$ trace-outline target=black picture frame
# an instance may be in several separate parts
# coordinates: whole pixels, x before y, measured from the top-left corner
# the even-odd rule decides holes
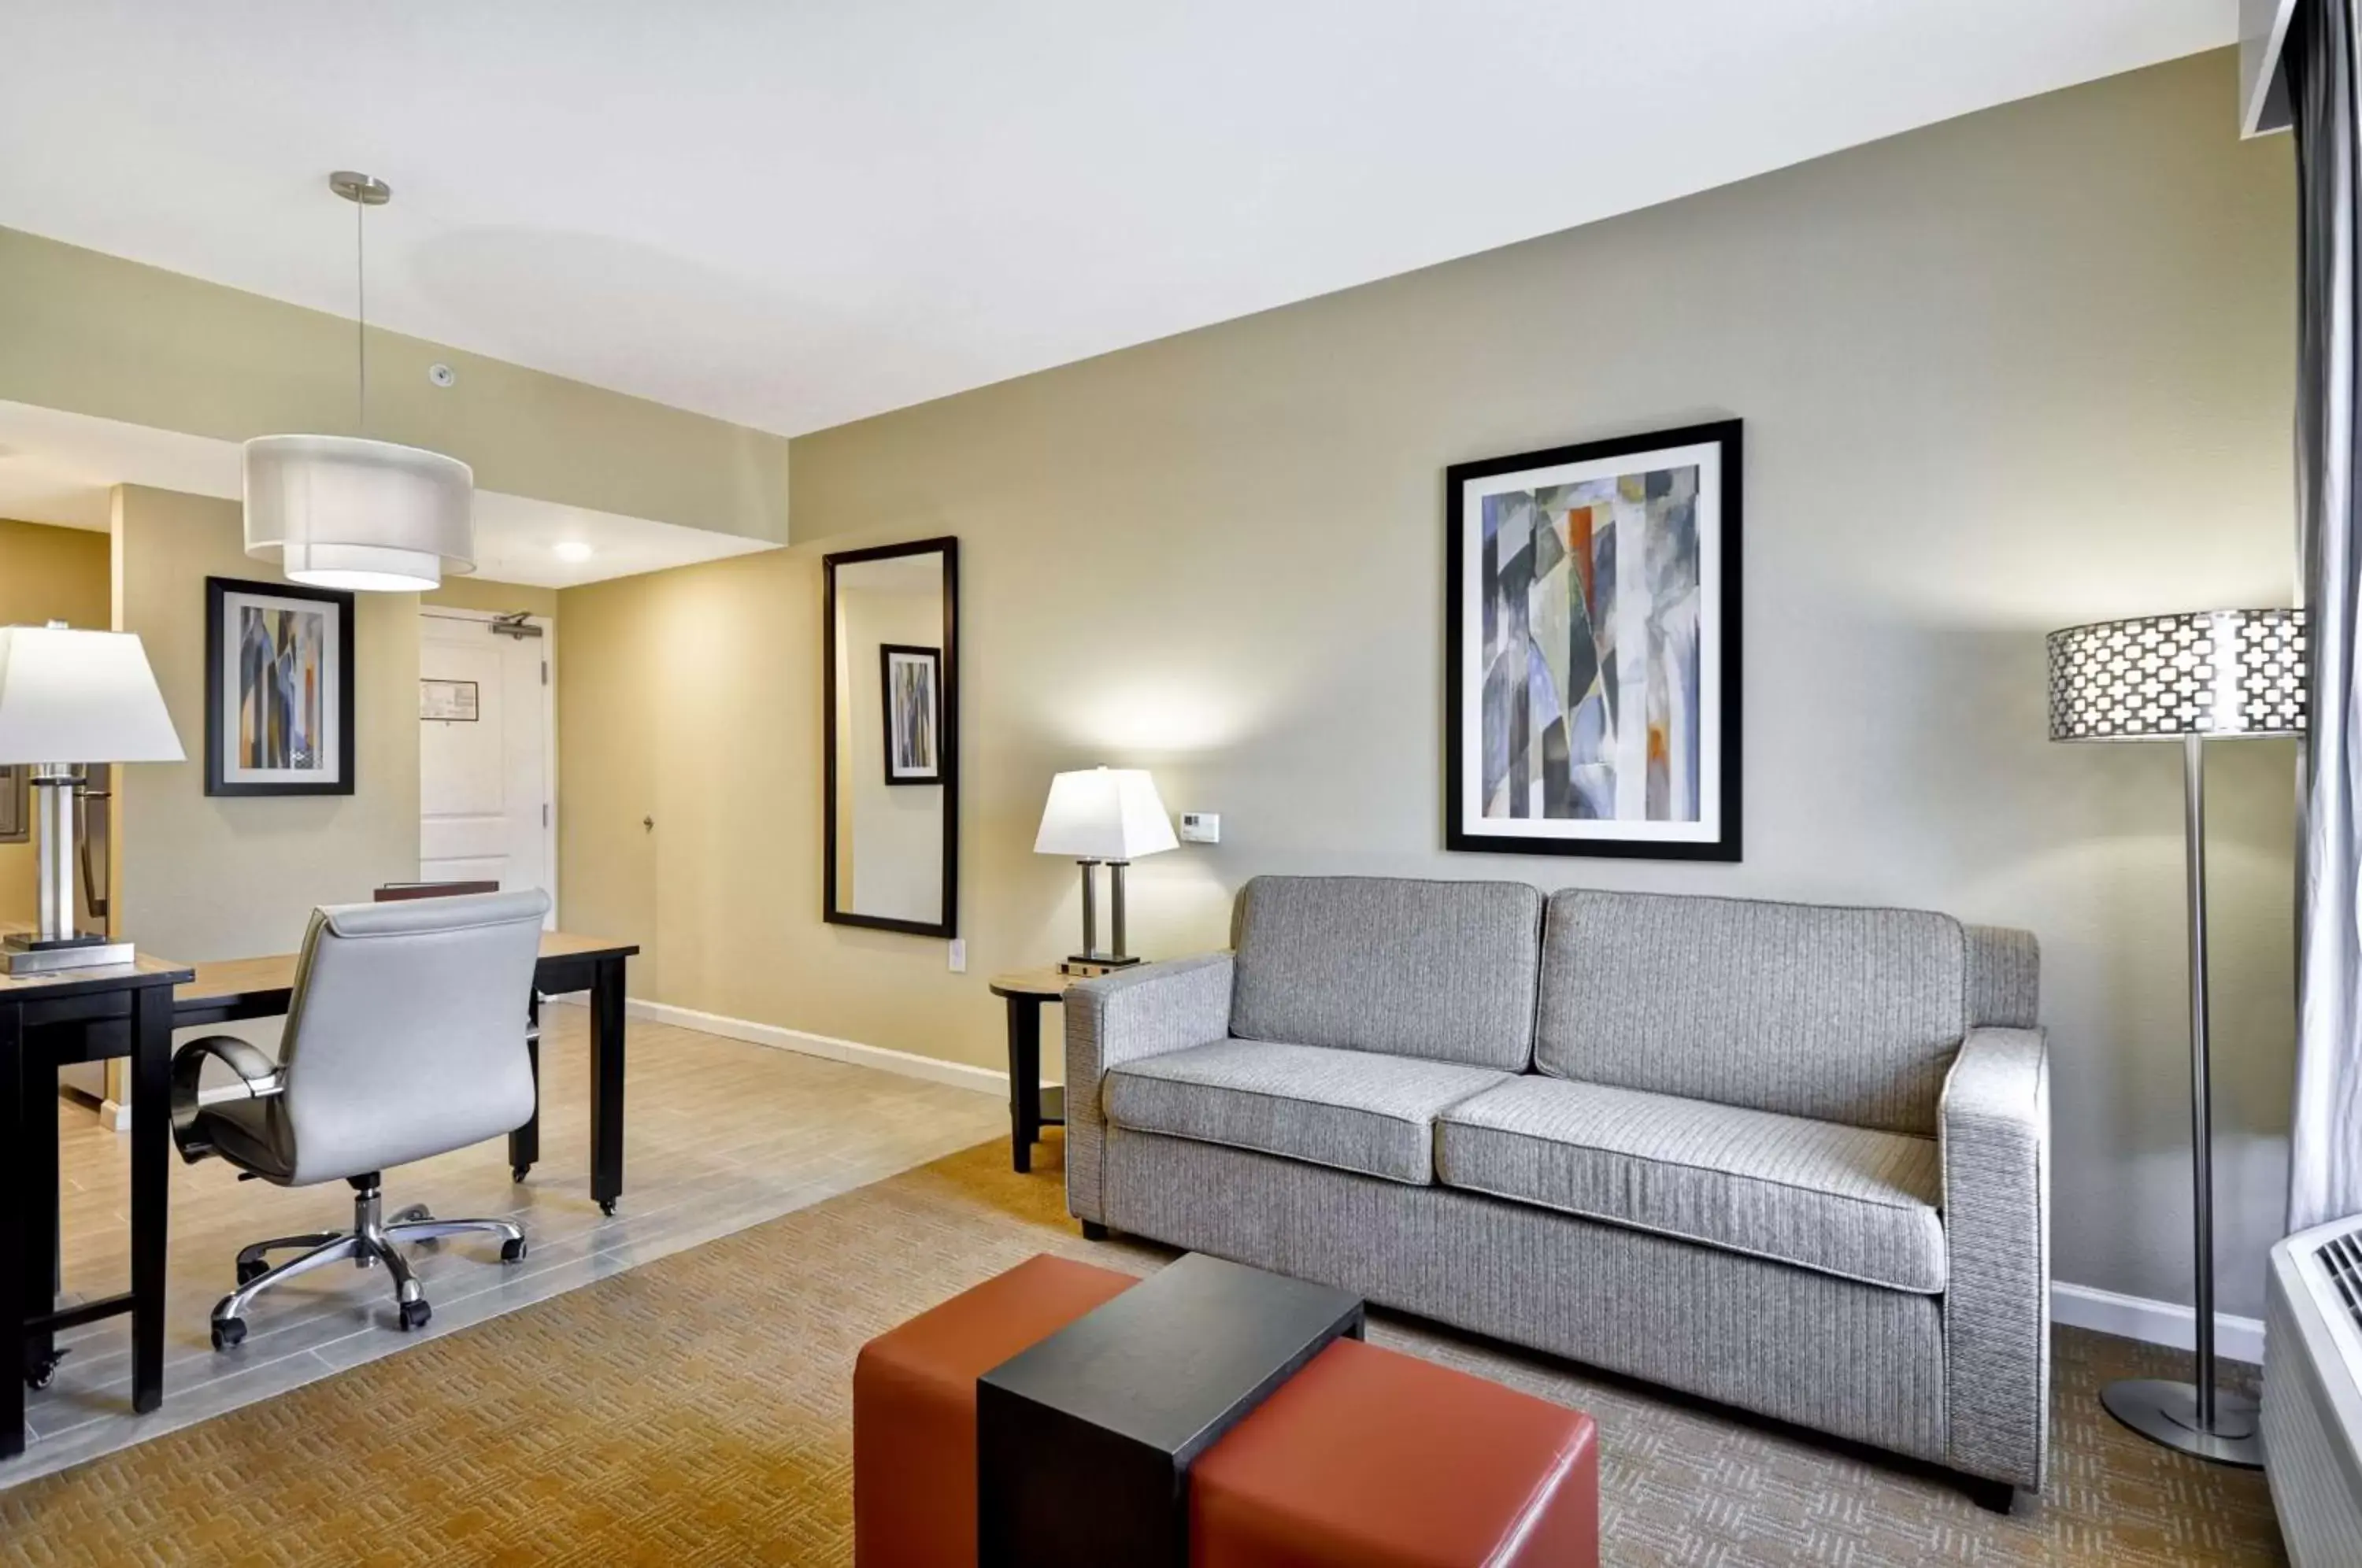
[[[357,656],[354,594],[292,584],[208,576],[205,580],[204,756],[204,794],[224,797],[347,795],[355,793],[355,672]],[[333,779],[302,778],[284,781],[230,778],[225,761],[237,700],[224,681],[227,599],[232,594],[307,602],[330,606],[336,611],[337,659],[328,700],[336,703],[336,776]]]
[[[881,644],[879,651],[884,782],[889,787],[914,786],[933,787],[942,784],[942,668],[940,648],[914,645]],[[895,748],[896,716],[894,707],[893,665],[898,657],[923,660],[930,668],[930,697],[936,744],[936,767],[924,773],[898,773]]]
[[[1445,471],[1444,841],[1448,851],[1736,863],[1742,858],[1743,784],[1743,460],[1742,421],[1736,418],[1580,443],[1449,466]],[[1701,768],[1701,797],[1708,777],[1715,790],[1712,832],[1694,838],[1586,836],[1583,818],[1548,818],[1554,831],[1513,833],[1473,824],[1503,821],[1473,811],[1472,779],[1482,780],[1471,746],[1471,701],[1481,703],[1484,673],[1469,657],[1467,613],[1470,490],[1476,482],[1574,465],[1633,458],[1632,471],[1645,470],[1650,457],[1681,448],[1713,448],[1714,558],[1710,614],[1715,628],[1716,652],[1701,655],[1701,669],[1710,667],[1716,677],[1715,710],[1700,714],[1702,746],[1705,725],[1714,726],[1716,765]],[[1701,499],[1710,483],[1701,472]],[[1701,593],[1705,576],[1701,545]]]
[[[823,921],[829,923],[946,939],[958,935],[958,870],[960,853],[960,738],[957,644],[959,541],[947,536],[823,555],[822,672],[823,784]],[[940,781],[943,796],[941,921],[928,922],[865,914],[842,907],[838,870],[841,761],[837,744],[840,668],[837,630],[839,570],[857,563],[932,555],[941,556],[943,620],[938,676]]]

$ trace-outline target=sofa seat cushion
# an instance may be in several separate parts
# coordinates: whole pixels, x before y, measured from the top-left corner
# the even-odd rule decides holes
[[[1937,1294],[1947,1285],[1947,1248],[1939,1213],[1940,1173],[1937,1143],[1926,1139],[1601,1085],[1529,1075],[1461,1101],[1442,1112],[1437,1136],[1438,1179],[1444,1185],[1523,1201],[1904,1291]]]
[[[1230,1039],[1128,1061],[1105,1076],[1102,1105],[1107,1120],[1117,1127],[1234,1146],[1418,1185],[1434,1180],[1434,1130],[1437,1114],[1460,1100],[1510,1081],[1506,1073],[1463,1065],[1354,1050]]]

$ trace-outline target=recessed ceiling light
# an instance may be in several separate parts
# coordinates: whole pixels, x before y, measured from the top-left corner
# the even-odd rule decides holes
[[[565,541],[553,546],[554,552],[560,559],[569,562],[580,562],[590,559],[595,552],[590,544],[579,541]]]

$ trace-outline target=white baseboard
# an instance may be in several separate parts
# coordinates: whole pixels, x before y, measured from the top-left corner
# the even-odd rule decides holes
[[[626,999],[627,1016],[936,1082],[1007,1098],[1006,1072],[638,999]],[[2193,1308],[2072,1284],[2055,1283],[2050,1293],[2054,1322],[2184,1350],[2194,1348],[2195,1313]],[[2225,1359],[2261,1363],[2265,1325],[2257,1319],[2217,1313],[2217,1352]],[[587,992],[546,999],[562,1004],[586,1004]]]
[[[1009,1092],[1007,1074],[1001,1070],[977,1066],[645,999],[626,998],[627,1017],[681,1027],[732,1039],[936,1082],[1006,1099]],[[587,992],[545,999],[569,1006],[587,1002]]]
[[[2116,1293],[2086,1286],[2055,1282],[2051,1294],[2053,1321],[2183,1350],[2194,1349],[2196,1315],[2192,1307]],[[2265,1326],[2260,1320],[2218,1312],[2215,1316],[2217,1354],[2226,1359],[2258,1364],[2263,1360]]]

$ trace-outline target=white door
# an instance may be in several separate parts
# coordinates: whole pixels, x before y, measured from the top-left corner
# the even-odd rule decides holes
[[[422,611],[420,660],[421,838],[419,880],[491,880],[504,890],[542,888],[556,898],[555,854],[556,812],[549,624],[537,616],[524,624],[539,636],[498,630],[490,616],[429,608]]]

